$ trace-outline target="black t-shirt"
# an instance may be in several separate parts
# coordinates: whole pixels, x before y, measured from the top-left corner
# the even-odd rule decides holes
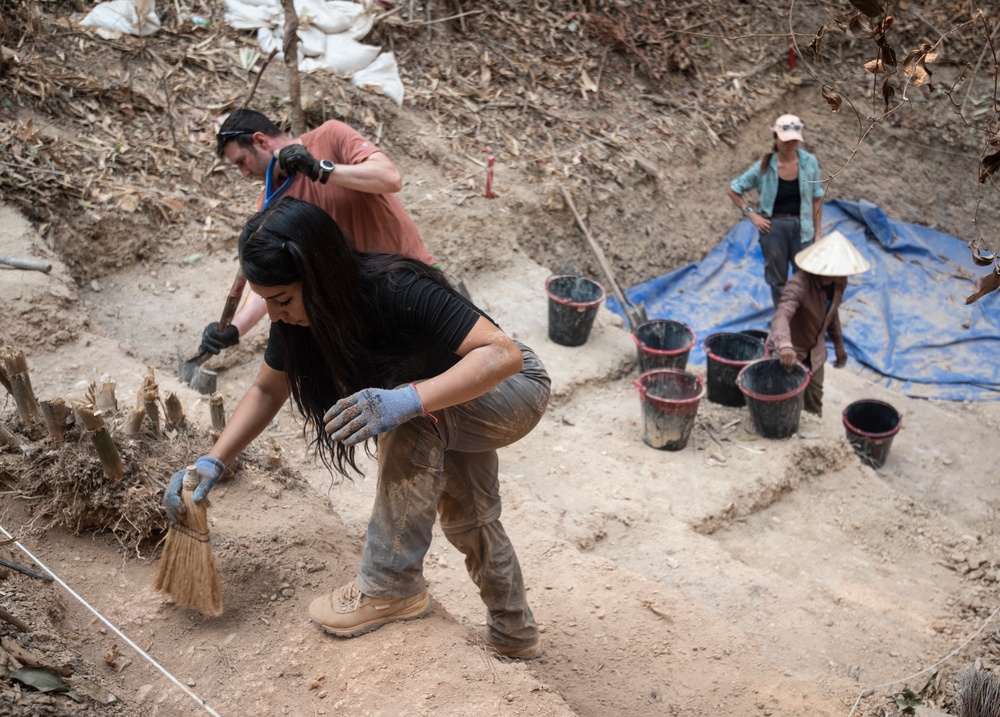
[[[378,354],[384,351],[405,356],[396,376],[385,389],[401,383],[425,379],[438,375],[457,363],[461,358],[455,353],[481,315],[496,325],[495,321],[465,299],[452,293],[432,279],[401,270],[390,280],[380,282],[376,287],[379,315],[364,319],[368,348]],[[285,352],[276,325],[272,323],[264,359],[268,366],[279,371],[285,371]]]

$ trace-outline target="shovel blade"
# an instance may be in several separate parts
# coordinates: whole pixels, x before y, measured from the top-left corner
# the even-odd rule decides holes
[[[201,355],[185,360],[182,355],[178,353],[178,375],[179,379],[201,393],[207,395],[215,392],[217,383],[217,372],[201,368],[201,363],[207,358]]]
[[[210,395],[216,392],[217,382],[217,372],[199,368],[197,374],[190,382],[191,387],[203,395]]]

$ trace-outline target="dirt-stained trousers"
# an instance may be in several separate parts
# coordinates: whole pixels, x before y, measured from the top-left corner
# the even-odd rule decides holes
[[[403,598],[423,590],[422,562],[431,542],[436,513],[440,514],[442,529],[448,540],[465,556],[466,567],[487,608],[487,638],[494,644],[516,647],[532,643],[537,636],[537,626],[526,599],[524,582],[515,551],[500,521],[501,508],[497,449],[519,440],[537,425],[547,406],[551,381],[536,354],[519,343],[524,361],[524,369],[477,399],[433,413],[434,419],[421,416],[378,436],[378,485],[356,584],[363,594],[380,598]]]
[[[800,220],[796,217],[772,217],[769,233],[759,235],[764,262],[764,277],[771,290],[773,306],[776,308],[780,302],[781,294],[788,279],[788,271],[790,263],[793,273],[799,270],[793,259],[801,248]]]

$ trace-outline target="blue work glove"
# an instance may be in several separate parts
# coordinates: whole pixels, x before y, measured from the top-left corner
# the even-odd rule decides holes
[[[372,388],[365,389],[339,401],[324,415],[325,431],[335,441],[341,442],[346,446],[354,445],[395,427],[407,421],[424,414],[424,409],[414,386],[411,384],[400,389],[388,390]]]
[[[208,493],[225,470],[225,465],[217,459],[207,455],[198,459],[195,464],[200,481],[192,497],[195,502],[199,502],[207,497]],[[177,523],[183,516],[185,509],[181,495],[183,479],[187,471],[183,469],[173,474],[169,482],[164,497],[164,505],[169,518]]]
[[[321,168],[319,163],[302,144],[291,144],[279,150],[277,156],[279,166],[286,174],[290,176],[300,172],[304,174],[314,181],[320,179],[321,173]]]
[[[231,324],[220,331],[218,322],[212,322],[205,327],[203,334],[202,342],[199,347],[199,353],[208,353],[214,355],[219,354],[221,350],[235,345],[239,343],[239,331],[237,327]]]

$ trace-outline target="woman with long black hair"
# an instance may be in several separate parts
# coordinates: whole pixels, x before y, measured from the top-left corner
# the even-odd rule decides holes
[[[323,463],[345,476],[359,471],[354,457],[358,445],[376,438],[379,482],[357,578],[310,604],[309,616],[329,633],[343,637],[361,635],[391,621],[419,618],[429,610],[430,600],[422,573],[422,561],[429,547],[436,513],[448,540],[464,554],[466,566],[487,608],[487,643],[505,656],[526,659],[540,656],[542,649],[513,547],[501,524],[497,449],[521,439],[539,422],[548,402],[550,380],[535,353],[510,339],[491,319],[457,293],[439,271],[404,256],[356,253],[328,213],[303,201],[285,197],[249,220],[239,239],[240,262],[251,289],[264,298],[272,325],[263,365],[210,453],[196,461],[201,480],[193,499],[202,501],[229,463],[263,431],[290,396],[299,408]],[[180,497],[181,471],[173,477],[164,500],[172,517],[184,510]]]

